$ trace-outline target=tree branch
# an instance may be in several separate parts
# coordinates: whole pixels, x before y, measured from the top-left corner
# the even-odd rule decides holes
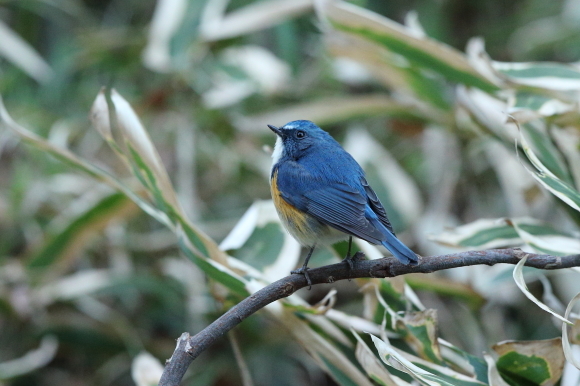
[[[360,252],[355,256],[359,258],[352,269],[348,268],[347,264],[341,263],[310,269],[309,274],[313,285],[325,283],[331,283],[339,280],[359,278],[380,278],[393,277],[411,273],[428,273],[453,268],[476,265],[517,264],[523,256],[528,256],[525,266],[548,270],[567,268],[580,266],[580,255],[572,255],[564,257],[526,253],[516,248],[464,252],[438,256],[424,257],[417,266],[404,265],[393,258],[385,258],[374,260],[359,260],[364,255]],[[308,285],[304,275],[289,275],[259,290],[233,307],[203,330],[192,337],[187,333],[183,333],[172,356],[167,362],[159,386],[177,386],[188,368],[192,361],[221,336],[230,330],[246,318],[274,301],[288,296]]]

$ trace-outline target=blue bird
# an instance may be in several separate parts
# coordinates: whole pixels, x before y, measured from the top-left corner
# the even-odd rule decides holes
[[[278,136],[272,156],[273,161],[270,179],[272,198],[282,223],[291,235],[301,244],[310,249],[302,267],[290,273],[304,274],[310,286],[311,282],[307,271],[308,262],[316,246],[320,244],[330,244],[350,237],[346,261],[352,269],[350,251],[353,235],[375,245],[382,244],[403,264],[418,265],[418,256],[396,237],[383,206],[365,178],[365,173],[358,163],[326,132],[310,121],[304,120],[291,121],[280,128],[272,125],[267,126]]]

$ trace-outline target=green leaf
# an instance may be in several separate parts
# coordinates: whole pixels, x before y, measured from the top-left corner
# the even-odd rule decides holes
[[[95,205],[68,224],[68,226],[50,240],[37,252],[29,259],[28,266],[32,268],[41,268],[46,269],[60,260],[65,260],[77,251],[77,249],[86,245],[86,239],[92,236],[107,226],[111,220],[128,215],[136,209],[135,205],[122,193],[115,193],[105,197]]]
[[[523,124],[523,130],[528,137],[536,155],[543,165],[552,172],[555,176],[568,184],[572,184],[572,180],[567,167],[558,149],[557,149],[548,133],[534,126],[530,123]]]
[[[508,221],[511,226],[513,226],[520,237],[526,244],[532,247],[539,252],[552,255],[562,256],[580,253],[580,240],[574,237],[559,235],[561,234],[534,235],[526,231],[519,225],[517,221]]]
[[[179,244],[181,251],[205,273],[211,278],[224,285],[239,296],[247,296],[250,294],[246,287],[247,283],[244,279],[227,267],[213,260],[206,258],[198,253],[196,249],[191,246],[188,239],[182,234],[179,240]]]
[[[518,245],[524,243],[517,231],[509,222],[517,223],[520,228],[531,235],[538,236],[569,236],[564,233],[557,230],[541,221],[526,217],[521,218],[507,219],[503,218],[495,219],[480,219],[468,224],[463,225],[442,233],[428,237],[432,240],[441,244],[460,247],[485,249]]]
[[[536,169],[536,171],[534,171],[527,169],[538,182],[553,194],[575,210],[580,212],[580,193],[571,185],[560,178],[542,162],[536,154],[531,148],[522,132],[520,131],[521,146],[528,159]]]
[[[500,62],[492,62],[493,68],[505,76],[508,76],[511,81],[524,85],[543,89],[565,91],[576,91],[580,86],[580,70],[575,66],[563,63],[545,62],[512,63]]]
[[[524,341],[518,342],[514,341],[502,342],[493,346],[493,348],[499,355],[496,364],[499,371],[506,379],[510,380],[512,384],[519,385],[533,384],[534,385],[553,385],[561,378],[565,359],[562,347],[562,341],[560,337],[555,339],[532,341]]]
[[[476,87],[488,92],[495,92],[499,88],[489,81],[472,67],[463,54],[449,47],[429,38],[417,37],[404,27],[375,13],[345,2],[331,2],[325,9],[326,15],[333,27],[341,31],[358,36],[377,44],[402,57],[414,65],[438,73],[448,80],[470,86]]]
[[[360,336],[352,328],[351,330],[357,341],[355,356],[369,377],[374,381],[380,385],[389,386],[393,386],[410,384],[399,379],[396,382],[393,378],[394,376],[388,372],[388,371]]]
[[[484,386],[485,384],[465,375],[442,366],[437,365],[421,359],[397,349],[386,342],[372,335],[370,335],[378,351],[379,356],[384,363],[408,374],[422,383],[429,386]]]
[[[437,323],[437,312],[432,308],[427,310],[418,312],[406,313],[404,317],[400,319],[401,323],[397,323],[397,331],[402,335],[405,340],[414,350],[420,357],[436,364],[443,364],[443,362],[438,342]]]

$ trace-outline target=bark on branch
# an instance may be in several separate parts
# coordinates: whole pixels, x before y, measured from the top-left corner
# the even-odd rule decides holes
[[[510,249],[495,249],[480,251],[471,251],[438,256],[423,257],[417,266],[404,265],[393,258],[384,258],[376,260],[358,260],[351,270],[346,263],[341,263],[310,269],[309,274],[313,285],[325,283],[330,283],[340,280],[358,278],[380,278],[393,277],[410,273],[428,273],[452,268],[476,265],[517,264],[523,256],[528,256],[525,266],[548,270],[567,268],[580,266],[580,255],[556,256],[526,253],[516,248]],[[203,330],[193,336],[183,333],[172,356],[167,362],[159,384],[161,386],[178,386],[192,361],[219,338],[246,318],[267,305],[277,300],[288,296],[308,285],[304,275],[290,275],[279,280],[256,292],[233,307]]]

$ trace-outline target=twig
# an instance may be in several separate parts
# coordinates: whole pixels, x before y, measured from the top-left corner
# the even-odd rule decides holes
[[[385,258],[374,260],[358,260],[351,270],[344,262],[309,270],[309,275],[313,285],[325,283],[330,283],[340,280],[358,278],[380,278],[393,277],[411,273],[427,273],[454,268],[476,265],[517,264],[521,258],[527,255],[528,259],[525,265],[531,267],[548,270],[567,268],[580,266],[580,255],[556,256],[526,253],[516,248],[510,249],[495,249],[480,251],[471,251],[438,256],[423,257],[418,266],[404,265],[392,258]],[[167,362],[159,386],[177,386],[188,368],[192,361],[221,336],[230,330],[246,318],[274,301],[288,296],[308,285],[304,275],[289,275],[259,290],[233,307],[203,330],[192,337],[187,333],[182,334],[173,355]],[[359,258],[363,254],[357,254]]]

